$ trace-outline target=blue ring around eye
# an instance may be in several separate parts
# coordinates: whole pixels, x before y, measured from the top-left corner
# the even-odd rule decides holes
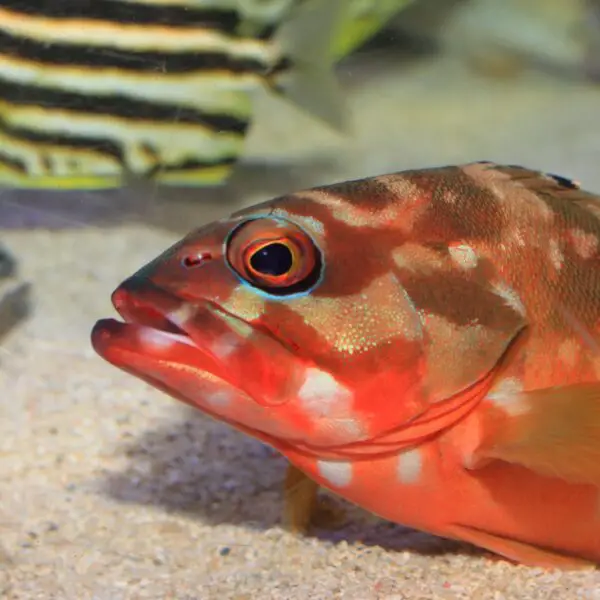
[[[265,215],[266,216],[249,217],[238,223],[229,231],[223,242],[222,254],[226,265],[243,286],[251,290],[259,296],[275,301],[285,301],[303,297],[311,294],[323,281],[326,267],[323,258],[323,253],[320,247],[311,235],[301,226],[290,220],[280,217]],[[233,266],[227,258],[228,253],[227,251],[232,238],[237,231],[249,223],[258,220],[268,220],[275,221],[298,228],[310,239],[318,254],[317,266],[319,273],[314,282],[306,289],[290,293],[272,293],[258,286],[254,285],[242,276]]]

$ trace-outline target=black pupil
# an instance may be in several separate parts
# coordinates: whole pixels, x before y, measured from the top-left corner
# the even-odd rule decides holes
[[[274,276],[280,276],[289,272],[292,267],[293,261],[292,253],[288,247],[281,243],[273,243],[263,247],[252,255],[250,259],[250,263],[253,269],[260,274]]]

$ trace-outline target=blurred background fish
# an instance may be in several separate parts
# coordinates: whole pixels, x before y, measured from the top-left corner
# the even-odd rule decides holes
[[[210,186],[225,182],[243,150],[245,137],[253,116],[252,92],[265,87],[285,96],[332,127],[342,131],[348,118],[333,73],[334,63],[360,46],[411,0],[113,0],[47,2],[43,0],[1,0],[0,5],[0,185],[16,188],[96,189],[118,187],[132,177],[169,185]]]

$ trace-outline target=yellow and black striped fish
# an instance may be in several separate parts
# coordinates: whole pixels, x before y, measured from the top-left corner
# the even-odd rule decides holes
[[[367,39],[409,0],[162,0],[0,0],[0,185],[34,188],[101,188],[121,186],[126,176],[140,177],[171,185],[216,185],[226,180],[243,148],[243,143],[252,115],[252,91],[263,85],[277,90],[283,77],[289,77],[301,103],[319,116],[339,126],[340,105],[332,78],[332,63]],[[308,90],[313,74],[314,92]]]

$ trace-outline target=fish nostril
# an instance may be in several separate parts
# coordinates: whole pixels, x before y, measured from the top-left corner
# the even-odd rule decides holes
[[[209,252],[201,251],[184,256],[181,261],[182,266],[187,269],[199,267],[212,259],[212,256]]]

